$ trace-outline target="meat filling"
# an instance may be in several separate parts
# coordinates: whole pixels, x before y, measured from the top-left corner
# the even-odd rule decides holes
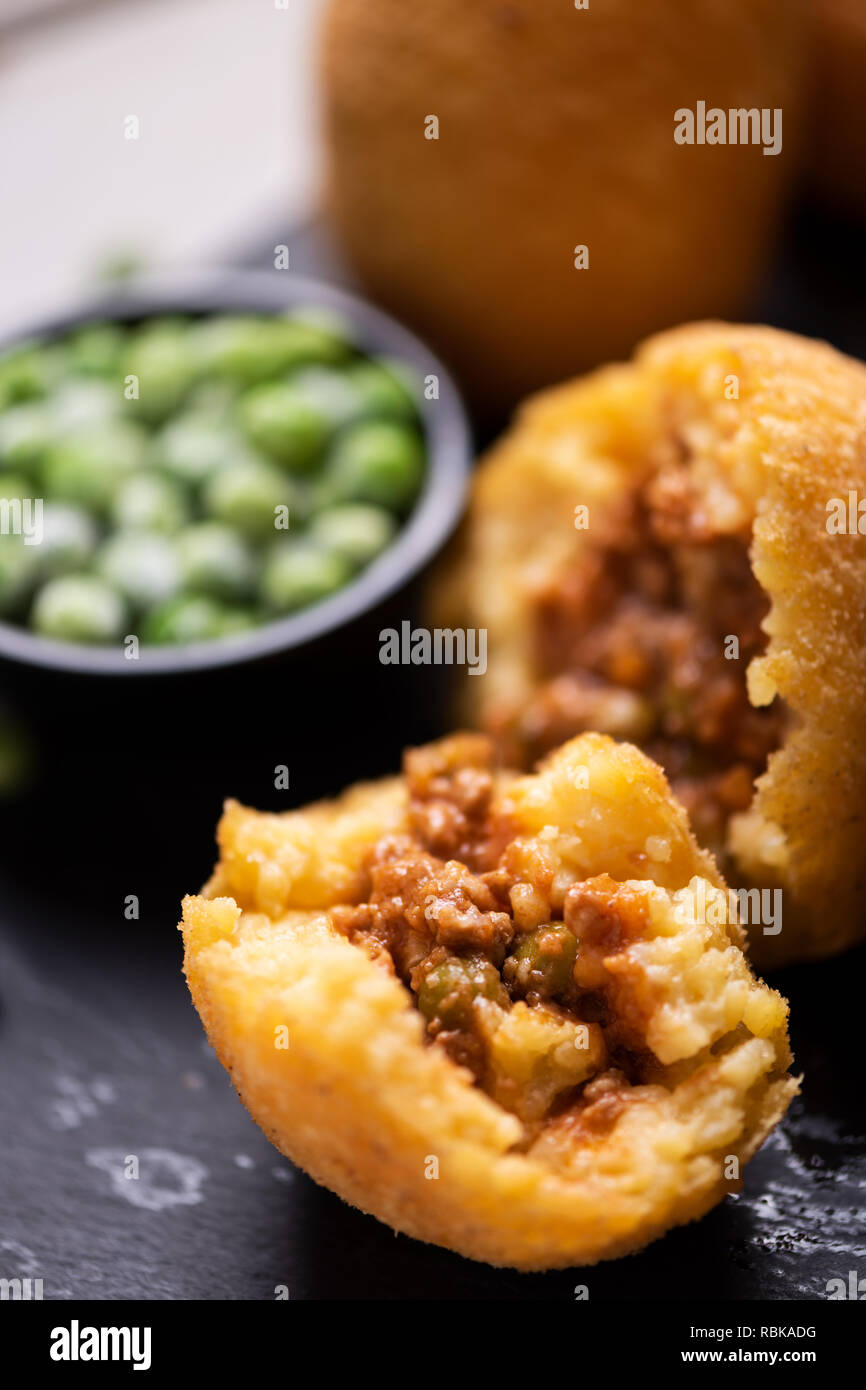
[[[622,1094],[652,1068],[633,1020],[616,1016],[605,994],[602,960],[643,929],[643,905],[628,889],[604,875],[572,886],[557,919],[536,883],[531,887],[512,867],[512,831],[493,809],[493,744],[481,736],[462,735],[407,754],[404,769],[408,787],[410,834],[382,838],[368,857],[365,901],[331,909],[335,927],[399,977],[425,1020],[427,1040],[470,1071],[479,1085],[532,1128],[549,1116],[598,1103],[598,1089],[582,1099],[590,1081],[610,1072],[609,1084],[601,1089]],[[608,1102],[604,1111],[613,1117],[619,1110]]]
[[[769,605],[748,564],[748,531],[719,535],[689,492],[687,473],[672,467],[634,495],[575,564],[537,596],[536,661],[543,683],[515,730],[517,746],[506,751],[527,765],[571,736],[592,728],[637,743],[666,770],[674,790],[689,812],[698,838],[722,857],[729,816],[750,806],[754,780],[782,739],[785,715],[779,700],[764,710],[749,705],[744,674],[751,659],[763,652],[766,640],[761,625]]]

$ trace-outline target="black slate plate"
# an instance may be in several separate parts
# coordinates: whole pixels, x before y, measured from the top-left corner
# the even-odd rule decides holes
[[[89,833],[88,786],[78,775],[71,729],[70,754],[53,768],[51,831],[16,837],[16,858],[0,881],[0,1186],[0,1277],[42,1279],[46,1299],[273,1299],[280,1285],[295,1299],[573,1299],[575,1285],[587,1284],[592,1299],[824,1299],[829,1281],[866,1271],[866,1119],[863,1112],[861,1013],[866,948],[824,964],[792,968],[772,980],[791,999],[793,1047],[805,1083],[784,1124],[748,1169],[744,1190],[697,1224],[672,1232],[641,1254],[594,1268],[528,1276],[487,1268],[394,1234],[317,1187],[273,1150],[241,1107],[206,1043],[180,973],[179,939],[173,931],[180,897],[207,877],[220,795],[236,791],[264,804],[268,770],[235,757],[229,774],[220,752],[190,780],[173,760],[156,769],[144,787],[118,779],[118,805],[131,798],[153,833],[108,842]],[[801,209],[755,317],[828,339],[855,355],[866,355],[866,289],[859,274],[856,230]],[[351,767],[322,764],[321,785],[292,784],[292,803],[334,790],[348,779],[396,767],[400,746],[433,735],[444,723],[438,694],[425,680],[387,721],[354,689],[350,714],[358,733]],[[315,228],[291,238],[298,270],[339,274]],[[269,265],[272,246],[287,239],[278,229],[246,261]],[[124,898],[140,895],[141,920],[124,919]],[[293,728],[289,702],[285,739],[301,746],[304,730]],[[139,1179],[119,1176],[131,1156],[139,1162]]]
[[[26,889],[2,883],[5,918],[2,947],[3,1012],[0,1033],[4,1078],[0,1115],[4,1220],[0,1239],[3,1276],[42,1278],[45,1298],[273,1299],[280,1284],[296,1299],[573,1298],[574,1285],[587,1284],[591,1299],[814,1299],[826,1297],[828,1281],[866,1268],[863,1196],[866,1179],[866,1131],[862,1116],[861,1000],[866,948],[840,961],[785,971],[775,981],[791,999],[793,1045],[805,1086],[784,1124],[748,1169],[745,1188],[697,1224],[672,1232],[639,1255],[592,1268],[529,1276],[490,1269],[394,1234],[317,1187],[273,1150],[243,1109],[205,1040],[179,971],[179,940],[171,929],[177,896],[206,866],[189,864],[184,878],[147,880],[140,923],[124,922],[121,896],[91,911],[49,880]],[[139,1161],[139,1179],[120,1176],[130,1155]],[[147,872],[148,847],[140,846],[140,876]]]

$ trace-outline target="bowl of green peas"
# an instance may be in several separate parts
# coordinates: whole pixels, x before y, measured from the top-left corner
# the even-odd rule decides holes
[[[447,372],[425,346],[389,318],[353,294],[285,272],[233,272],[143,278],[0,342],[0,658],[84,674],[128,676],[202,670],[271,657],[345,628],[416,576],[450,536],[462,509],[472,445],[461,403]]]

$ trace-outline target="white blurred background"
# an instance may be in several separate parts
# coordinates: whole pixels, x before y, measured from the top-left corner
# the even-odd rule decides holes
[[[0,0],[0,332],[55,306],[90,285],[112,265],[130,258],[148,268],[175,265],[211,266],[240,253],[283,226],[286,233],[311,213],[318,193],[314,46],[315,24],[324,0]],[[125,139],[124,124],[129,115],[139,118],[139,139]]]

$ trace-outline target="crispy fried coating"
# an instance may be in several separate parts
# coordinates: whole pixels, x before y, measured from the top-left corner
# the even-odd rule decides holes
[[[837,953],[863,936],[866,815],[866,535],[834,533],[830,512],[866,496],[866,368],[825,345],[771,329],[707,323],[685,327],[649,340],[629,364],[614,366],[530,400],[480,468],[459,552],[446,564],[435,595],[436,618],[488,629],[488,672],[484,679],[464,681],[463,718],[495,731],[509,746],[549,676],[539,666],[537,632],[540,597],[580,567],[607,529],[616,536],[624,497],[663,482],[669,513],[687,496],[689,523],[729,547],[740,544],[764,607],[762,643],[738,667],[749,698],[739,723],[771,708],[783,716],[777,747],[757,763],[753,793],[741,801],[726,821],[723,863],[735,887],[756,884],[782,892],[782,929],[774,934],[752,926],[749,949],[762,965]],[[728,571],[713,551],[702,578],[704,611],[722,612],[732,593]],[[597,705],[558,737],[590,725],[620,735],[614,718],[633,718],[633,711]],[[700,545],[683,552],[655,533],[655,557],[698,553]],[[686,718],[707,689],[695,682],[682,698]],[[722,636],[714,634],[716,664],[734,672],[737,663],[721,661]],[[574,529],[577,507],[587,507],[588,526]],[[630,734],[650,750],[653,740]]]
[[[263,815],[229,804],[220,827],[221,859],[205,895],[184,900],[185,975],[209,1038],[249,1111],[278,1148],[344,1199],[405,1233],[494,1264],[530,1270],[593,1262],[639,1248],[672,1226],[698,1217],[738,1186],[743,1166],[784,1112],[797,1087],[789,1075],[785,1000],[754,977],[742,952],[740,927],[699,905],[724,899],[713,861],[699,849],[661,771],[637,749],[587,734],[552,755],[536,776],[492,773],[483,823],[479,810],[477,739],[439,744],[441,775],[428,777],[427,749],[405,777],[354,788],[336,801],[281,815]],[[513,904],[514,930],[523,931],[541,914],[570,923],[578,938],[573,1008],[596,1007],[587,1050],[576,1059],[575,1013],[528,997],[505,1009],[488,996],[477,1005],[476,1024],[492,1069],[480,1082],[426,1031],[411,989],[389,956],[338,926],[347,913],[363,921],[371,871],[428,833],[417,825],[407,783],[443,801],[450,778],[467,827],[474,815],[488,891]],[[415,928],[434,932],[442,924],[432,903]],[[451,860],[445,879],[470,872]],[[460,762],[473,774],[460,782]]]

